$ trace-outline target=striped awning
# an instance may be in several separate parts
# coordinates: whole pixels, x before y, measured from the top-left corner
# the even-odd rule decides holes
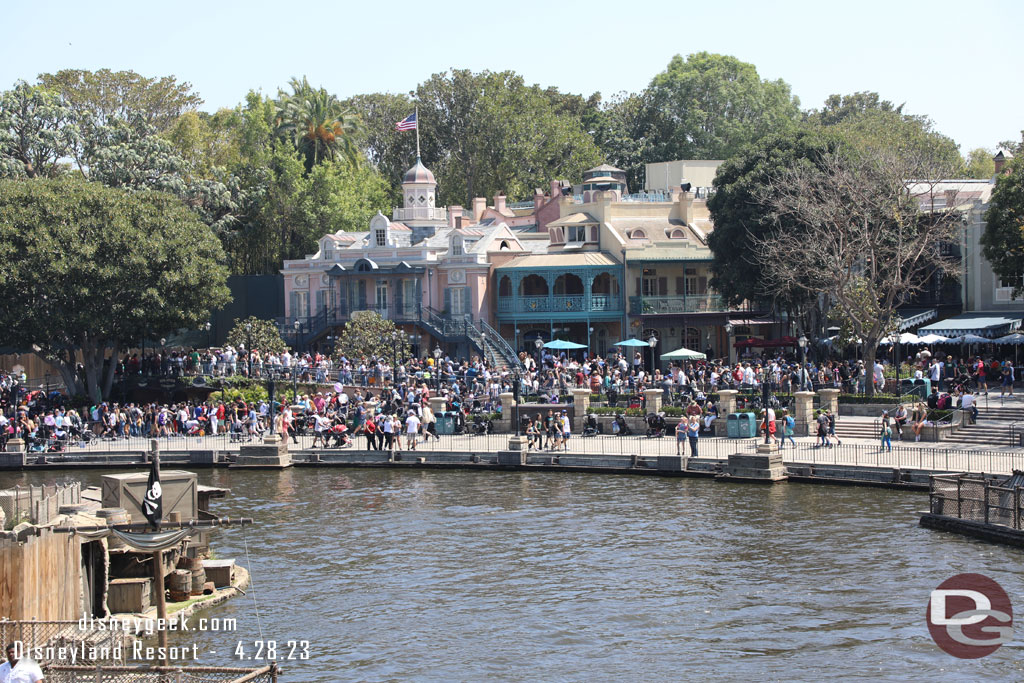
[[[900,319],[900,325],[899,330],[904,331],[918,326],[937,317],[937,309],[933,308],[909,308],[896,311]]]
[[[1002,336],[1020,328],[1023,317],[1015,317],[1007,316],[996,313],[968,313],[952,317],[920,328],[918,333],[922,335],[927,334],[936,334],[948,337],[958,337],[968,334],[989,338]]]

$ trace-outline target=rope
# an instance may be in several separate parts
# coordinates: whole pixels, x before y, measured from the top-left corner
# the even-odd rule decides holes
[[[250,583],[252,587],[253,601],[260,639],[263,640],[263,636],[261,623],[257,601],[257,592],[248,549],[247,538],[244,528],[242,526],[243,539],[245,551],[247,567],[249,574]]]

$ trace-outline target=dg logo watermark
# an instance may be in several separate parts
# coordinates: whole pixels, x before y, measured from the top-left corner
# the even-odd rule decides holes
[[[995,652],[1001,645],[1010,641],[1013,635],[1012,610],[1009,597],[999,584],[984,575],[967,573],[954,576],[944,582],[931,592],[927,612],[927,621],[930,634],[940,648],[949,654],[962,659],[977,659]]]

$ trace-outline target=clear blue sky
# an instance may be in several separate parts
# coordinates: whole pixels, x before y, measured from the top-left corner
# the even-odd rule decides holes
[[[304,76],[340,96],[376,91],[405,92],[430,75],[450,67],[518,71],[528,81],[570,92],[610,94],[641,89],[677,54],[705,51],[729,54],[754,64],[762,78],[786,80],[805,108],[819,106],[828,94],[871,90],[905,106],[908,113],[930,115],[939,130],[955,139],[964,151],[1019,137],[1024,125],[1024,58],[1017,42],[1024,19],[1024,2],[1017,0],[845,2],[811,1],[624,2],[524,1],[500,4],[459,0],[309,3],[182,0],[176,3],[11,0],[1,3],[0,88],[63,68],[133,70],[148,76],[173,75],[194,85],[209,110],[237,105],[251,88],[273,94],[293,76]]]

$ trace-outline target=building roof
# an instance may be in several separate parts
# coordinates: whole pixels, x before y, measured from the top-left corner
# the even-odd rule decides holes
[[[597,224],[598,220],[589,214],[582,212],[578,212],[566,216],[555,221],[548,223],[548,226],[569,226],[593,224]]]
[[[421,160],[418,156],[415,165],[406,172],[403,178],[403,184],[408,183],[423,183],[436,184],[435,178],[431,171],[422,164]]]
[[[606,163],[596,167],[584,171],[584,173],[599,172],[614,172],[623,173],[624,171]]]
[[[709,250],[703,249],[680,249],[676,247],[663,247],[663,248],[629,249],[626,253],[626,260],[633,263],[660,261],[701,261],[708,262],[712,260],[712,256]]]
[[[567,268],[585,266],[618,266],[617,262],[602,252],[577,252],[576,253],[534,254],[518,258],[499,268],[499,269],[512,268],[554,268],[558,267]]]

